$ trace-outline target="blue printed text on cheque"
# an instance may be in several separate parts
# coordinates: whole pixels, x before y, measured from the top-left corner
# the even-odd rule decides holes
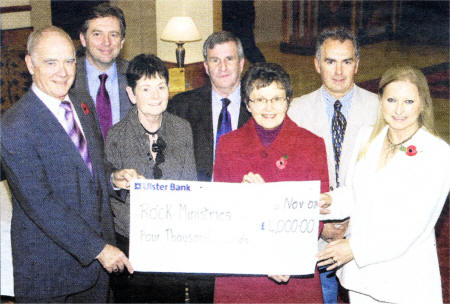
[[[175,191],[191,191],[190,186],[189,184],[179,185],[172,183],[170,185],[164,184],[154,183],[150,182],[146,183],[137,183],[139,182],[135,183],[135,190],[157,190],[168,191],[166,190]]]

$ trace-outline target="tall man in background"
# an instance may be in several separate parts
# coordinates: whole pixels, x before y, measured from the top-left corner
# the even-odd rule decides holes
[[[203,87],[176,95],[169,104],[169,111],[189,121],[193,130],[194,149],[197,171],[198,181],[211,181],[213,176],[213,169],[216,144],[220,136],[243,125],[251,117],[241,99],[240,88],[240,80],[245,60],[242,45],[239,39],[229,32],[222,31],[211,34],[204,43],[203,48],[204,64],[205,70],[211,81]],[[189,280],[189,290],[191,302],[196,303],[212,303],[214,299],[214,289],[215,277],[211,275],[198,275]]]
[[[253,64],[259,62],[264,62],[266,61],[264,56],[258,47],[255,42],[254,30],[255,24],[255,11],[254,0],[248,0],[244,1],[240,0],[235,1],[227,0],[222,2],[222,25],[223,29],[232,33],[238,37],[242,43],[245,57]]]
[[[95,112],[104,138],[106,138],[107,131],[113,125],[126,115],[131,104],[126,93],[126,73],[128,62],[118,58],[125,41],[126,25],[123,12],[120,8],[104,3],[92,8],[87,15],[80,31],[80,40],[82,45],[85,49],[85,56],[77,59],[77,69],[75,82],[71,92],[75,94],[86,93],[89,97],[86,102]]]
[[[117,188],[126,188],[132,173],[137,177],[136,171],[126,169],[111,173],[113,168],[105,168],[102,138],[93,113],[85,102],[87,96],[67,94],[75,78],[75,50],[69,35],[59,28],[52,26],[33,32],[29,37],[27,45],[26,65],[33,79],[32,88],[3,115],[1,123],[1,159],[12,194],[13,208],[11,231],[15,295],[17,302],[107,302],[109,292],[109,280],[107,272],[122,271],[125,267],[133,273],[131,265],[122,251],[115,247],[113,222],[109,196],[112,191],[110,178]]]
[[[241,100],[240,87],[240,79],[244,64],[244,54],[242,45],[239,39],[230,32],[222,31],[211,34],[203,44],[204,69],[209,76],[210,82],[202,87],[176,95],[169,104],[169,111],[189,121],[192,127],[194,142],[194,150],[199,181],[212,181],[214,155],[218,137],[224,133],[224,124],[229,123],[225,128],[230,131],[242,126],[250,117],[245,105]]]
[[[358,70],[359,62],[359,47],[357,39],[353,33],[343,28],[326,29],[318,36],[314,61],[316,71],[320,74],[323,84],[318,90],[293,100],[290,107],[288,114],[293,121],[324,139],[326,146],[330,185],[331,191],[344,183],[358,131],[361,127],[375,124],[378,105],[378,99],[376,95],[355,85],[354,77]],[[328,242],[343,238],[347,229],[348,220],[341,222],[333,222],[325,224],[319,243],[320,248],[325,247]],[[329,272],[321,271],[321,278],[324,303],[337,303],[338,285],[334,271]]]

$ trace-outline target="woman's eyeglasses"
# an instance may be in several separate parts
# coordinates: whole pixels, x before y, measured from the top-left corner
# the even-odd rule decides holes
[[[284,105],[284,102],[288,99],[285,97],[281,97],[277,96],[270,99],[268,99],[260,97],[254,99],[250,99],[249,97],[249,101],[254,103],[255,105],[260,106],[266,105],[270,102],[274,107]]]

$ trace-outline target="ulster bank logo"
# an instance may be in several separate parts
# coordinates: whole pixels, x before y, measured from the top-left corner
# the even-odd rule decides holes
[[[188,183],[180,185],[180,184],[171,183],[149,182],[139,183],[141,182],[136,182],[134,185],[134,190],[139,190],[160,191],[191,191],[190,186]]]

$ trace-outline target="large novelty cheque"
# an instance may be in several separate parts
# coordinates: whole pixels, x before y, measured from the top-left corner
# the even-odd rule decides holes
[[[271,274],[302,275],[314,273],[316,261],[319,221],[319,205],[320,181],[267,183],[263,184],[193,182],[150,180],[135,180],[131,186],[130,232],[130,259],[135,271],[154,272],[219,273],[248,274]]]

